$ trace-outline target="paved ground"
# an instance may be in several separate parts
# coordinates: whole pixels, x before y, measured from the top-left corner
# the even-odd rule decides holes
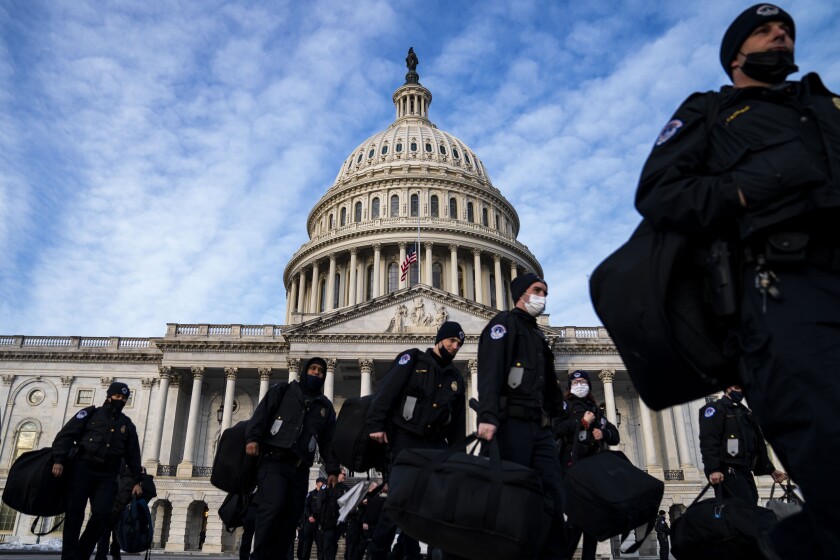
[[[153,552],[151,556],[153,560],[191,560],[208,559],[217,560],[228,559],[233,560],[238,559],[238,555],[228,554],[203,554],[199,553],[195,554]],[[61,555],[60,551],[28,551],[0,550],[0,559],[5,560],[35,560],[41,558],[53,560],[59,559]],[[133,554],[123,553],[122,557],[128,560],[138,560],[144,558],[144,554]]]

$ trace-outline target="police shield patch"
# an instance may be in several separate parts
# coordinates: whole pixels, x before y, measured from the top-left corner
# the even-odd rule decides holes
[[[709,418],[715,414],[716,410],[715,408],[710,406],[704,411],[704,417]]]
[[[673,119],[664,126],[659,135],[655,144],[658,147],[665,143],[669,140],[683,127],[684,123],[678,119]]]
[[[779,12],[779,8],[776,6],[770,4],[766,4],[759,7],[756,11],[758,15],[766,17],[777,15]]]
[[[408,363],[411,359],[410,355],[409,354],[405,354],[400,357],[398,364],[399,363],[400,365],[404,365]]]
[[[457,392],[458,388],[458,386],[457,382],[453,381],[451,384],[451,389],[453,392]]]
[[[506,334],[506,329],[503,325],[499,324],[495,325],[491,328],[490,335],[491,339],[496,340],[503,338]]]
[[[82,410],[78,412],[75,417],[78,419],[82,420],[83,419],[88,415],[88,412],[86,410]]]

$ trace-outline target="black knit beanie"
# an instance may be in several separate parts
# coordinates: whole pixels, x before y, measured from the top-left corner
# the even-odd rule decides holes
[[[727,75],[731,78],[732,74],[731,62],[736,58],[744,42],[757,27],[769,21],[780,21],[786,23],[790,28],[791,39],[795,40],[795,25],[792,17],[781,8],[772,4],[756,4],[741,13],[728,28],[722,40],[720,51],[720,61]]]
[[[510,286],[511,294],[514,304],[514,305],[530,286],[537,282],[547,283],[544,280],[533,273],[526,273],[525,275],[519,276],[512,281]]]
[[[447,321],[442,324],[438,330],[435,341],[436,344],[441,341],[449,338],[456,337],[460,339],[461,343],[464,343],[465,335],[461,326],[459,323],[452,321]]]

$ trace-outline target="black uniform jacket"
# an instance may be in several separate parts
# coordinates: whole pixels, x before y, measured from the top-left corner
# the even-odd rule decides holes
[[[479,341],[478,354],[478,378],[479,408],[478,421],[498,426],[505,407],[509,404],[531,408],[541,408],[552,416],[565,416],[562,386],[554,369],[554,356],[541,329],[537,325],[536,319],[520,309],[504,311],[496,315],[483,330]]]
[[[568,401],[569,414],[567,418],[555,420],[553,426],[560,448],[560,457],[562,465],[568,465],[573,462],[572,451],[573,453],[575,439],[578,438],[577,455],[577,460],[593,455],[599,451],[606,445],[617,445],[620,441],[619,431],[606,417],[600,409],[593,401],[572,396]],[[585,429],[582,420],[587,410],[595,415],[595,420]],[[603,438],[600,442],[595,440],[592,431],[597,428],[602,431]]]
[[[65,465],[68,461],[68,457],[75,444],[79,445],[77,458],[85,459],[92,469],[118,473],[123,459],[128,467],[135,483],[142,480],[141,453],[136,429],[132,421],[121,412],[116,412],[107,405],[99,407],[92,406],[82,409],[68,421],[56,436],[52,446],[54,463]]]
[[[798,217],[807,228],[812,228],[815,218],[828,229],[840,214],[840,99],[827,89],[816,74],[809,74],[798,82],[788,82],[777,87],[722,88],[720,92],[695,93],[682,104],[660,135],[644,167],[636,196],[636,205],[640,213],[654,224],[690,233],[702,232],[713,235],[745,238]],[[748,207],[741,208],[737,192],[739,187],[745,196]]]
[[[670,529],[668,525],[664,515],[661,515],[657,517],[655,524],[655,530],[657,534],[657,538],[661,540],[667,540],[667,537],[670,533]]]
[[[734,402],[726,395],[719,399],[702,407],[699,414],[700,446],[705,473],[707,477],[714,472],[724,472],[727,467],[741,467],[752,471],[757,475],[771,474],[775,469],[770,459],[762,432],[752,417],[749,408]]]
[[[272,386],[258,405],[247,426],[246,442],[256,442],[276,448],[287,449],[294,453],[307,467],[312,465],[317,442],[328,475],[339,475],[340,467],[334,454],[333,443],[336,415],[332,403],[322,394],[315,397],[306,397],[297,381],[284,382]]]
[[[450,445],[464,439],[466,430],[465,405],[465,385],[463,375],[452,363],[442,366],[431,348],[423,352],[418,349],[411,349],[399,354],[382,380],[378,385],[366,417],[369,433],[381,432],[396,427],[423,437],[446,439]]]

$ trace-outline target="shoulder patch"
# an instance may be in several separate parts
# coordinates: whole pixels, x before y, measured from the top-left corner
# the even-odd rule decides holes
[[[505,326],[500,324],[497,324],[492,327],[490,331],[490,337],[494,340],[498,340],[504,337],[507,332]]]
[[[655,146],[660,146],[668,141],[677,134],[677,133],[685,124],[679,119],[673,119],[664,126],[657,138]]]
[[[711,406],[710,406],[705,409],[704,414],[705,417],[708,418],[712,417],[716,412],[715,408]]]
[[[562,406],[563,410],[567,410],[568,408],[568,404],[564,399]]]
[[[839,110],[840,110],[840,97],[834,97],[833,99],[833,103],[835,107]]]
[[[78,419],[81,420],[87,417],[88,413],[86,410],[81,410],[74,416]]]
[[[458,390],[458,384],[456,381],[452,381],[450,386],[452,391],[455,392],[459,391]]]
[[[410,354],[406,353],[401,356],[398,362],[400,365],[404,365],[408,363],[411,359],[411,358]]]

